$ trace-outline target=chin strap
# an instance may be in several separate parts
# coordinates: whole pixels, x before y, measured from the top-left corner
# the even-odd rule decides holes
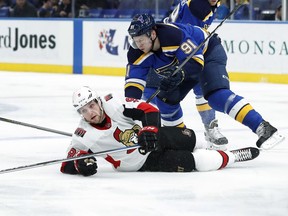
[[[150,37],[150,38],[152,42],[152,46],[149,52],[153,51],[154,45],[156,40],[158,36],[156,36],[154,40]]]
[[[104,112],[104,110],[102,104],[102,100],[100,99],[99,98],[98,103],[101,111],[101,115],[105,115]]]

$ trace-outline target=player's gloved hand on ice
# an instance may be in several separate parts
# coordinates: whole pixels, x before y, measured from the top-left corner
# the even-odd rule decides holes
[[[174,66],[169,68],[162,73],[164,75],[166,75],[166,77],[161,80],[160,85],[160,89],[161,91],[165,91],[167,92],[172,91],[178,87],[176,86],[178,86],[182,83],[185,78],[185,72],[181,69],[175,74],[172,77],[173,72],[179,67],[176,66]]]
[[[98,172],[97,171],[98,166],[97,165],[97,161],[95,157],[91,157],[87,158],[78,160],[75,160],[74,163],[75,168],[78,172],[80,174],[84,176],[89,176],[93,175]],[[82,151],[81,151],[76,155],[78,156],[85,155],[83,154],[88,154],[88,152]]]
[[[158,137],[157,139],[158,128],[154,126],[145,126],[147,127],[143,127],[138,134],[138,143],[141,147],[138,149],[140,153],[144,155],[151,151],[156,150],[157,150],[158,144]]]
[[[97,167],[96,159],[94,157],[83,159],[78,160],[78,172],[84,176],[89,176],[93,175],[98,172],[97,171],[98,165]]]

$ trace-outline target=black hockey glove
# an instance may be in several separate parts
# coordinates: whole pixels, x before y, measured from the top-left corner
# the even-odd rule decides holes
[[[178,86],[182,83],[185,78],[185,73],[182,69],[177,72],[177,73],[172,76],[173,72],[177,69],[177,66],[175,67],[176,66],[172,67],[163,72],[163,74],[167,74],[167,77],[163,78],[161,81],[160,86],[160,90],[163,91],[172,91],[178,87],[176,86]]]
[[[181,99],[181,95],[179,89],[179,88],[176,89],[170,92],[162,91],[161,90],[157,96],[157,98],[158,98],[165,103],[172,105],[174,105],[180,103]]]
[[[154,126],[145,126],[147,127],[143,127],[138,134],[138,144],[142,147],[139,147],[139,153],[144,155],[151,151],[156,150],[157,150],[158,142],[157,136],[158,130],[158,128]]]
[[[98,172],[97,171],[98,165],[97,167],[96,159],[94,157],[90,157],[92,158],[81,159],[77,161],[77,171],[84,176],[89,176],[93,175]]]
[[[98,172],[97,171],[98,166],[97,165],[97,161],[95,157],[91,157],[87,158],[74,161],[74,164],[75,168],[78,172],[80,174],[84,176],[89,176],[93,175]],[[86,151],[84,154],[84,151],[81,151],[76,155],[79,156],[87,154]]]

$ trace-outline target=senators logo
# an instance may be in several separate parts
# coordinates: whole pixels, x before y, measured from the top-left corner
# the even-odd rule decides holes
[[[136,125],[133,126],[132,129],[127,129],[123,131],[121,130],[117,127],[113,134],[114,138],[119,142],[123,143],[126,146],[133,146],[138,143],[138,137],[137,135],[141,128],[140,126],[136,124]]]

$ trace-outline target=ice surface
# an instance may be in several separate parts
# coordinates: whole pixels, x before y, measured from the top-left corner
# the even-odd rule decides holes
[[[258,216],[288,216],[288,210],[288,100],[288,85],[257,83],[238,83],[234,82],[230,84],[232,90],[250,101],[253,107],[262,114],[265,119],[278,128],[281,133],[286,136],[286,140],[272,150],[262,151],[259,157],[253,161],[234,164],[232,167],[213,172],[173,173],[122,173],[113,171],[110,165],[102,159],[98,159],[98,173],[91,177],[65,175],[59,172],[60,164],[42,167],[10,173],[0,174],[0,215],[7,216],[51,216],[82,215],[157,216],[161,215],[170,216],[174,215],[205,216],[245,216],[249,215]],[[73,91],[83,85],[88,85],[96,89],[101,94],[112,92],[117,95],[123,95],[124,77],[115,77],[84,75],[72,75],[28,73],[0,72],[0,116],[6,118],[67,132],[72,133],[77,125],[79,117],[71,105],[71,96]],[[65,158],[65,153],[70,141],[70,137],[47,132],[23,126],[0,121],[0,170],[41,162]],[[250,146],[254,146],[258,137],[245,127],[224,114],[217,113],[221,130],[229,140],[228,149]],[[182,103],[186,125],[194,129],[200,140],[204,140],[204,129],[194,104],[194,96],[190,93]]]

